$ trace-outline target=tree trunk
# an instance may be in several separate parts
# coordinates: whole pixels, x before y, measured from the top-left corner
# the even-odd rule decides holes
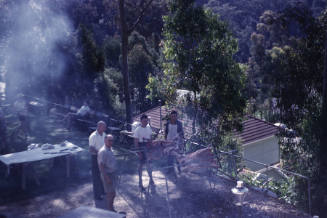
[[[125,1],[123,0],[119,0],[120,23],[121,30],[121,34],[122,54],[122,68],[123,80],[124,92],[124,96],[126,111],[126,120],[128,123],[132,123],[132,117],[131,104],[129,86],[129,82],[128,65],[127,61],[128,49],[128,31],[126,22],[125,17],[125,11],[124,7]]]
[[[197,100],[196,91],[193,92],[194,96],[194,104],[195,102],[194,108],[194,112],[192,124],[192,133],[195,134],[196,132],[196,122],[198,110],[198,105]]]
[[[323,82],[322,107],[322,117],[320,122],[321,122],[320,144],[319,147],[320,149],[319,156],[320,154],[319,175],[319,200],[318,202],[320,205],[321,214],[323,214],[326,206],[327,206],[327,193],[326,189],[327,181],[327,157],[326,159],[327,153],[327,89],[326,91],[327,85],[327,32],[325,35],[325,48],[324,61]]]

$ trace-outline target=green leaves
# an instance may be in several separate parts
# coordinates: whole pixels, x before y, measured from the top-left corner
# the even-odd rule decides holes
[[[163,53],[164,57],[163,64],[163,74],[161,78],[157,78],[156,82],[161,84],[161,90],[169,103],[174,103],[176,95],[176,89],[186,89],[191,91],[201,97],[192,99],[195,107],[199,106],[201,111],[205,114],[209,122],[219,117],[222,118],[221,123],[228,122],[237,117],[241,117],[245,106],[245,98],[243,94],[243,90],[245,86],[245,76],[239,65],[234,61],[233,57],[237,50],[237,41],[233,37],[226,24],[219,20],[218,16],[195,5],[194,1],[180,0],[176,1],[171,1],[168,6],[169,10],[169,14],[164,17],[164,30]],[[152,82],[156,79],[152,78]]]

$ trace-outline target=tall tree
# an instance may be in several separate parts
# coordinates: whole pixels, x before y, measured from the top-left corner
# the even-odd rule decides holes
[[[325,29],[324,50],[324,66],[323,73],[322,78],[323,76],[323,80],[322,101],[321,122],[320,145],[320,165],[319,172],[320,190],[324,190],[320,195],[319,202],[321,203],[320,207],[321,211],[321,215],[324,211],[325,213],[326,204],[327,204],[326,200],[327,192],[325,188],[327,184],[327,157],[326,159],[327,151],[327,31],[326,27],[327,21],[326,23],[327,19],[326,15],[327,11],[326,9],[322,21]]]
[[[206,114],[207,121],[219,119],[221,126],[232,126],[227,124],[235,124],[235,120],[242,117],[243,110],[245,105],[245,97],[242,92],[244,88],[245,76],[241,69],[240,65],[234,61],[233,56],[237,51],[237,42],[233,37],[226,24],[219,20],[218,16],[198,6],[194,1],[186,0],[178,0],[169,2],[169,15],[165,16],[163,49],[164,59],[163,63],[164,73],[159,80],[159,91],[167,96],[167,101],[174,100],[177,88],[187,89],[193,92],[192,103],[201,109],[201,115]],[[156,81],[151,77],[149,82],[156,83]],[[148,87],[154,87],[150,83]]]
[[[269,91],[269,95],[278,99],[277,105],[281,112],[281,121],[296,131],[301,138],[301,142],[290,146],[282,146],[282,157],[285,167],[293,171],[306,175],[312,179],[313,183],[314,206],[323,216],[326,208],[326,191],[325,187],[327,183],[327,161],[326,157],[327,153],[327,97],[326,93],[327,55],[326,33],[327,15],[326,11],[318,18],[313,17],[311,10],[304,5],[300,5],[288,8],[278,13],[270,11],[264,13],[260,20],[263,22],[257,25],[259,34],[254,38],[259,36],[264,39],[260,46],[265,45],[264,51],[262,54],[262,48],[257,49],[263,57],[259,59],[253,56],[253,60],[257,65],[263,76],[262,82],[266,87],[270,86]],[[297,188],[301,189],[296,191],[296,195],[301,197],[302,193],[301,186],[301,182],[297,181]]]
[[[125,8],[125,4],[126,4],[125,0],[119,0],[119,13],[120,25],[121,37],[122,59],[122,67],[123,81],[124,93],[124,97],[126,112],[126,121],[129,123],[133,122],[132,121],[132,117],[131,102],[129,86],[128,60],[128,38],[144,16],[146,11],[152,2],[154,0],[150,0],[145,3],[145,1],[141,1],[141,4],[138,6],[141,7],[141,8],[139,16],[136,18],[134,23],[130,26],[128,26],[126,19]]]

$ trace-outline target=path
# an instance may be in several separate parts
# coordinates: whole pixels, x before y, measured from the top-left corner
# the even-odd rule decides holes
[[[235,201],[230,191],[235,184],[231,181],[219,177],[215,179],[215,188],[210,189],[208,181],[201,177],[192,175],[184,175],[178,178],[177,182],[168,179],[169,197],[169,210],[166,198],[166,188],[165,175],[159,171],[154,171],[154,178],[156,185],[155,192],[150,190],[149,194],[141,195],[138,191],[137,185],[138,177],[134,174],[123,174],[115,202],[116,210],[127,212],[127,217],[149,217],[168,218],[170,213],[171,217],[230,217],[240,217],[240,208],[234,205]],[[38,196],[34,198],[0,206],[0,213],[4,214],[9,218],[30,218],[43,217],[52,218],[62,214],[71,209],[81,206],[96,206],[92,199],[92,186],[90,182],[79,185],[69,185],[65,188],[45,195]],[[250,192],[246,198],[242,212],[244,217],[310,217],[296,210],[291,206],[252,190]],[[95,202],[98,206],[102,207],[102,202]],[[143,177],[147,179],[146,172]],[[149,184],[146,179],[144,184]]]

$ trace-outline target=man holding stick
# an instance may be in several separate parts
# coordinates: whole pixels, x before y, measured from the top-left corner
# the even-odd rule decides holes
[[[148,160],[146,152],[147,148],[148,147],[152,145],[152,130],[150,126],[147,126],[148,122],[148,118],[147,115],[143,114],[140,119],[141,123],[141,126],[140,126],[135,129],[134,136],[134,141],[135,147],[139,150],[140,150],[138,154],[139,156],[139,165],[138,169],[139,179],[139,187],[141,191],[145,191],[145,188],[143,187],[142,174],[143,169],[143,165],[146,164],[147,168],[147,171],[150,179],[149,184],[154,186],[154,182],[152,176],[152,171],[151,162]]]

